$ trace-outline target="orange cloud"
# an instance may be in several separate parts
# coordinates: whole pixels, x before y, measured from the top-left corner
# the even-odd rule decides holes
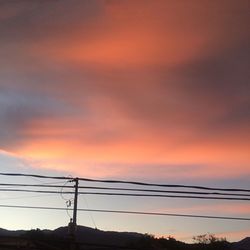
[[[198,3],[194,1],[191,3],[177,3],[174,1],[157,1],[157,3],[151,1],[147,1],[142,4],[140,1],[127,2],[113,2],[105,4],[100,15],[95,18],[94,22],[90,22],[83,19],[82,23],[78,20],[75,27],[72,27],[70,36],[60,34],[60,43],[56,36],[49,37],[33,44],[31,53],[51,59],[71,64],[81,64],[99,68],[102,67],[142,67],[153,65],[163,65],[166,67],[172,67],[177,64],[184,63],[206,54],[208,55],[215,50],[220,50],[224,40],[229,38],[229,43],[238,39],[233,33],[238,27],[228,14],[235,11],[235,6],[231,4],[224,5],[220,3],[216,5],[217,11],[213,11],[214,5],[208,1]],[[246,17],[243,14],[237,22]],[[241,26],[242,31],[247,27]],[[239,3],[239,8],[244,7],[242,2],[242,7]],[[192,8],[188,8],[191,4]]]
[[[98,175],[131,175],[131,165],[150,165],[143,173],[148,176],[156,175],[153,165],[167,166],[162,170],[162,177],[173,177],[176,173],[170,166],[189,166],[189,171],[179,170],[178,176],[197,178],[223,178],[249,174],[248,91],[244,78],[246,65],[242,53],[246,54],[244,45],[248,26],[246,9],[243,3],[211,3],[211,1],[180,3],[173,1],[123,1],[107,1],[107,4],[85,3],[78,2],[74,7],[65,4],[69,9],[67,15],[57,3],[45,4],[38,15],[32,15],[28,21],[32,34],[21,23],[20,44],[12,44],[15,50],[9,49],[8,63],[2,62],[3,67],[8,68],[6,75],[16,92],[7,102],[3,97],[0,124],[5,130],[3,148],[42,162],[43,166],[66,169],[71,165],[70,170],[90,175],[97,175],[88,165],[100,165]],[[108,171],[103,165],[120,163],[119,169],[110,167]],[[13,82],[12,67],[15,67],[16,77]],[[48,98],[36,103],[39,96]],[[80,10],[86,11],[90,13],[83,16]],[[10,31],[5,29],[5,34],[11,36]],[[51,16],[50,7],[56,16]],[[15,27],[15,19],[11,27]],[[20,108],[20,102],[24,103]]]

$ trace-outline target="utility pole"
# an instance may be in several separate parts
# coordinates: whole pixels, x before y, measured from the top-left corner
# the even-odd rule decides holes
[[[75,231],[77,227],[77,213],[78,197],[78,191],[79,179],[77,178],[76,177],[73,181],[75,182],[75,186],[73,187],[75,187],[74,202],[73,218],[73,223]]]
[[[75,178],[71,180],[71,182],[75,182],[74,189],[75,187],[74,200],[73,217],[73,221],[71,218],[69,225],[69,233],[71,241],[70,246],[70,250],[76,250],[77,248],[76,234],[77,230],[77,214],[78,196],[78,191],[79,179],[77,178]]]

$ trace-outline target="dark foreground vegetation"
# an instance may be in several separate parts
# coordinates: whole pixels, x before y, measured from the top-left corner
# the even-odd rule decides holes
[[[230,243],[225,240],[227,239],[219,238],[214,237],[216,236],[210,235],[201,235],[193,238],[195,242],[193,244],[189,244],[179,241],[172,237],[164,238],[156,238],[152,236],[145,236],[133,245],[137,249],[147,249],[152,250],[156,249],[163,250],[186,250],[184,249],[191,250],[227,250],[231,249]]]
[[[75,240],[67,234],[67,228],[60,228],[53,231],[35,229],[37,230],[25,231],[10,231],[4,230],[0,231],[0,250],[8,250],[17,249],[28,250],[96,250],[118,250],[122,249],[127,250],[250,250],[250,240],[247,238],[240,242],[236,243],[228,243],[225,238],[219,238],[209,234],[197,236],[193,238],[193,243],[189,244],[179,241],[172,237],[162,238],[157,238],[151,235],[146,235],[135,233],[104,232],[100,230],[83,227],[79,227]]]

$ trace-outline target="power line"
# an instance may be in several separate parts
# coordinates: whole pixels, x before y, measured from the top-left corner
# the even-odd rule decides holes
[[[123,184],[129,184],[133,185],[150,186],[161,187],[182,188],[200,189],[207,190],[221,191],[242,192],[250,192],[250,189],[227,188],[220,188],[210,187],[191,185],[185,185],[173,184],[175,185],[169,184],[164,184],[150,183],[133,181],[117,180],[111,180],[97,179],[83,178],[79,178],[78,177],[79,181],[94,182],[104,183]],[[67,180],[71,180],[75,178],[70,177],[54,176],[50,176],[40,175],[30,174],[10,173],[0,173],[0,175],[6,176],[25,177],[32,177],[37,178],[52,179]]]
[[[164,190],[146,189],[141,189],[123,188],[111,188],[105,187],[87,186],[79,186],[79,189],[87,189],[104,190],[123,191],[133,191],[144,192],[163,193],[170,193],[187,194],[191,194],[210,195],[214,195],[233,196],[241,196],[250,197],[250,194],[240,194],[230,193],[212,192],[199,192],[181,191]]]
[[[36,190],[20,189],[0,189],[0,192],[22,192],[37,193],[55,194],[59,194],[61,193],[60,191],[56,191],[40,190]],[[73,190],[72,192],[62,192],[65,194],[74,194]]]
[[[250,192],[250,190],[249,189],[245,189],[227,188],[220,188],[210,187],[191,185],[182,185],[176,184],[172,185],[168,184],[158,184],[154,183],[138,182],[133,181],[115,180],[110,180],[92,179],[84,178],[80,178],[78,179],[82,181],[93,182],[107,183],[124,184],[138,185],[145,186],[166,187],[177,188],[187,188],[196,189],[211,190],[228,191],[237,192],[241,191],[242,192]]]
[[[214,197],[204,196],[194,196],[176,195],[168,195],[152,194],[148,194],[122,193],[113,193],[95,192],[80,192],[77,194],[82,195],[80,194],[93,195],[98,195],[117,196],[124,196],[145,197],[164,198],[180,198],[199,199],[204,199],[223,200],[229,200],[246,201],[250,201],[250,198],[244,198],[226,197],[218,197],[212,196]]]
[[[91,212],[89,212],[89,215],[95,228],[97,228],[94,218],[95,217],[93,217]],[[86,200],[85,196],[82,195],[83,199],[85,202],[87,209],[89,209],[89,207],[87,199]]]
[[[60,194],[61,198],[65,201],[66,208],[66,212],[69,218],[71,219],[72,217],[69,213],[69,207],[70,207],[72,203],[72,199],[66,199],[63,195],[63,188],[67,187],[66,186],[70,181],[68,180],[64,182],[64,183],[60,188]],[[74,188],[72,187],[71,187],[69,188]]]
[[[201,199],[220,200],[227,200],[246,201],[250,201],[250,198],[246,198],[226,197],[206,196],[201,196],[181,195],[170,195],[152,194],[148,194],[128,193],[123,193],[93,192],[78,192],[79,195],[96,195],[115,196],[119,196],[138,197],[143,197],[162,198],[180,198],[197,199]],[[57,194],[74,194],[74,192],[67,192],[69,191],[64,192],[58,191],[38,190],[17,189],[0,189],[0,191],[7,192],[23,192],[38,193]]]
[[[29,174],[12,173],[0,173],[0,175],[5,176],[21,177],[32,177],[36,178],[51,179],[65,180],[69,180],[74,179],[70,177],[54,176],[47,176],[43,175]]]
[[[201,192],[181,191],[164,190],[146,189],[139,189],[133,188],[135,189],[129,188],[116,188],[89,186],[79,186],[79,189],[87,189],[104,190],[123,191],[133,191],[144,192],[163,193],[168,193],[187,194],[191,194],[206,195],[233,196],[237,196],[250,197],[250,194],[227,193],[215,192]],[[72,189],[74,187],[72,186],[50,185],[38,184],[24,184],[20,183],[16,184],[12,183],[0,183],[0,186],[5,186],[10,187],[14,186],[15,187],[36,187],[55,188],[68,188]]]
[[[86,211],[90,210],[93,212],[100,212],[111,213],[128,214],[143,215],[162,216],[167,216],[180,217],[199,218],[214,219],[233,220],[238,220],[249,221],[250,219],[250,218],[238,217],[217,216],[203,215],[182,214],[168,213],[147,212],[136,211],[112,210],[91,209],[79,209],[79,211]]]
[[[220,216],[200,215],[186,214],[166,213],[148,212],[134,211],[118,210],[114,210],[94,209],[81,209],[81,208],[77,210],[83,212],[92,212],[109,213],[128,214],[141,215],[162,216],[183,217],[193,218],[214,219],[231,220],[250,221],[250,218],[242,217],[234,217]],[[65,211],[66,209],[67,208],[55,207],[51,207],[31,206],[27,206],[9,205],[5,205],[1,204],[0,207],[5,208],[29,209],[48,210],[52,210]],[[68,210],[72,210],[74,209],[70,209]]]
[[[73,186],[67,186],[59,185],[55,185],[39,184],[31,184],[15,183],[0,183],[0,186],[7,186],[12,187],[10,186],[21,187],[38,187],[53,188],[73,188]],[[63,184],[65,183],[64,181]]]

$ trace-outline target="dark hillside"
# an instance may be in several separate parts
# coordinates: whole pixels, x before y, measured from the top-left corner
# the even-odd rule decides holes
[[[104,231],[82,226],[78,226],[76,235],[77,249],[80,250],[117,250],[121,249],[134,250],[250,250],[250,237],[246,238],[238,242],[230,243],[223,239],[220,239],[213,236],[212,241],[208,242],[201,241],[194,244],[188,244],[178,241],[171,237],[167,238],[156,238],[150,235],[130,232],[120,232]],[[12,250],[16,249],[31,250],[68,250],[72,249],[72,241],[68,234],[68,227],[61,227],[53,231],[49,230],[39,230],[39,229],[27,231],[20,230],[18,231],[11,231],[3,229],[0,229],[0,250]],[[205,235],[206,238],[212,235]]]
[[[232,243],[231,250],[250,250],[250,237],[246,237],[246,238],[238,242]]]

